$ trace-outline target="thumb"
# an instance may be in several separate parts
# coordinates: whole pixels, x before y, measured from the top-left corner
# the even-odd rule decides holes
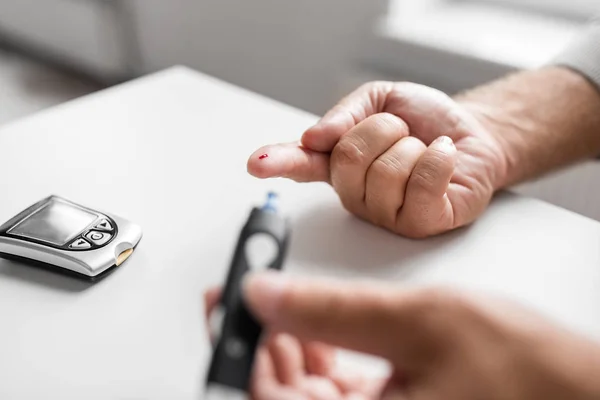
[[[302,340],[317,341],[396,361],[409,362],[424,348],[427,335],[419,331],[416,321],[419,316],[419,297],[417,291],[403,291],[383,284],[339,282],[328,280],[303,280],[296,278],[292,279],[285,274],[273,272],[265,272],[246,276],[244,283],[244,295],[247,303],[258,319],[272,329],[289,333]]]
[[[247,169],[250,174],[259,178],[267,178],[282,177],[291,179],[300,182],[319,182],[317,181],[329,182],[329,154],[321,153],[307,149],[297,143],[285,143],[265,146],[254,152],[250,157],[247,164]]]

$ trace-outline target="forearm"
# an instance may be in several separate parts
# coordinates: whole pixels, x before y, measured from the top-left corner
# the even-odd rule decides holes
[[[581,74],[563,67],[549,67],[540,70],[517,73],[457,96],[457,100],[467,108],[497,140],[504,154],[506,165],[505,171],[501,171],[495,188],[500,189],[535,177],[560,167],[600,154],[600,92],[597,87]]]

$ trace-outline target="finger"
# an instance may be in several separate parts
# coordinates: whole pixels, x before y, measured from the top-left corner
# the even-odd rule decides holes
[[[205,316],[205,320],[207,324],[209,340],[214,344],[215,341],[219,334],[224,314],[223,309],[219,310],[219,304],[222,293],[222,287],[219,286],[208,289],[204,294]]]
[[[374,398],[372,397],[370,397],[364,394],[357,392],[352,392],[345,395],[344,400],[370,400]]]
[[[253,153],[248,160],[247,167],[249,173],[254,176],[260,178],[285,177],[300,182],[316,182],[318,181],[329,182],[329,154],[325,153],[321,153],[307,149],[296,143],[288,143],[286,144],[280,144],[264,146]]]
[[[374,378],[366,376],[361,372],[346,368],[337,368],[331,372],[328,377],[341,389],[343,393],[349,393],[356,392],[368,395],[368,396],[373,397],[381,393],[389,378]]]
[[[407,125],[399,118],[391,114],[381,113],[369,117],[357,125],[341,138],[333,150],[331,156],[331,182],[345,207],[350,210],[359,214],[364,208],[366,174],[371,164],[398,141],[409,134]]]
[[[269,342],[269,351],[275,367],[275,371],[280,383],[285,385],[294,386],[298,384],[305,374],[305,367],[302,349],[299,341],[295,338],[286,334],[277,334]]]
[[[260,346],[257,350],[256,354],[255,359],[254,367],[251,380],[251,387],[261,382],[270,381],[276,381],[277,377],[275,372],[275,368],[268,348],[264,346]]]
[[[458,139],[468,134],[464,121],[463,112],[456,102],[446,94],[439,90],[422,85],[408,82],[395,83],[393,89],[386,97],[385,111],[400,116],[410,126],[411,134],[422,140],[426,145],[430,145],[437,137],[452,135],[453,138]]]
[[[450,182],[454,172],[457,155],[457,151],[451,139],[447,137],[440,137],[433,142],[418,161],[411,175],[407,185],[404,205],[400,211],[398,218],[398,231],[411,237],[423,237],[445,231],[454,227],[454,215],[452,206],[446,194]]]
[[[297,389],[285,386],[276,383],[260,384],[260,385],[251,397],[252,400],[313,400]]]
[[[313,342],[302,345],[306,368],[306,372],[311,375],[328,376],[332,370],[334,370],[336,362],[335,355],[335,349],[328,345],[316,342]]]
[[[213,287],[207,290],[204,294],[205,316],[206,320],[210,320],[210,315],[215,308],[218,304],[220,300],[222,292],[222,287],[218,285],[217,287]]]
[[[423,142],[411,136],[407,136],[395,143],[392,147],[373,162],[367,172],[365,201],[369,216],[374,223],[391,229],[395,228],[399,210],[403,205],[406,187],[410,176],[416,164],[427,148]]]
[[[299,391],[293,388],[282,385],[278,382],[276,375],[274,366],[268,350],[262,346],[257,352],[250,388],[251,396],[252,400],[311,400]]]
[[[334,147],[342,136],[353,127],[371,115],[384,111],[385,100],[387,96],[392,90],[394,84],[390,82],[371,82],[363,85],[343,99],[327,113],[324,116],[316,125],[308,129],[302,136],[302,144],[306,147],[313,150],[321,152],[330,152]]]
[[[349,282],[345,283],[328,280],[305,280],[296,277],[292,280],[282,273],[265,272],[246,276],[244,283],[244,296],[252,312],[270,328],[287,332],[303,340],[318,341],[385,358],[397,362],[414,362],[421,356],[424,350],[429,350],[432,341],[427,340],[429,332],[419,326],[419,313],[423,300],[418,291],[401,291],[391,285]]]
[[[342,394],[332,381],[326,378],[312,375],[314,376],[306,376],[300,383],[298,387],[303,393],[307,395],[313,400],[340,400],[343,398]]]

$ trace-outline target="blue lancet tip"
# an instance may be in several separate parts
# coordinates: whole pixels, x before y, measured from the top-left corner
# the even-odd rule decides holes
[[[277,203],[278,197],[276,193],[274,192],[269,192],[267,195],[267,199],[263,207],[261,208],[265,211],[270,211],[277,212]]]

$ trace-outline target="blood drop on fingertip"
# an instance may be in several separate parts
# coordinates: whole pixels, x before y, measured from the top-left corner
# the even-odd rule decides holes
[[[260,159],[258,160],[263,160],[269,157],[269,155],[267,154],[263,154],[258,157]]]

